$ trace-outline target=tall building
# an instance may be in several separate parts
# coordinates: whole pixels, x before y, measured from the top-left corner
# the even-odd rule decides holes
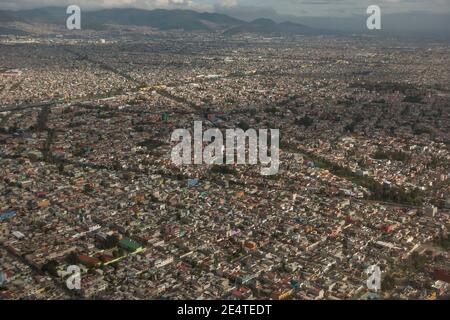
[[[433,206],[428,206],[430,207],[425,208],[425,214],[430,217],[434,217],[437,213],[437,207]]]

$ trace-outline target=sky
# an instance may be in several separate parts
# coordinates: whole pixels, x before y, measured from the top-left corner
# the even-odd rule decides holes
[[[283,15],[306,16],[348,16],[361,13],[370,5],[374,4],[379,5],[383,12],[390,13],[397,12],[401,13],[414,12],[433,12],[437,13],[450,12],[450,0],[0,0],[0,9],[10,9],[14,10],[18,9],[42,7],[47,6],[66,6],[70,4],[75,4],[80,6],[82,10],[117,7],[132,7],[148,9],[161,8],[169,9],[173,8],[192,9],[201,11],[220,12],[261,12],[261,16],[264,16],[264,12],[269,13],[277,13]]]

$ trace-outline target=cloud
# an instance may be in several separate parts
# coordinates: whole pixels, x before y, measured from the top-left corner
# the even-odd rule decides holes
[[[0,9],[12,9],[10,10],[35,8],[53,6],[64,7],[70,5],[77,5],[84,9],[90,9],[131,7],[145,9],[152,9],[159,8],[172,9],[176,8],[181,9],[186,9],[205,10],[210,9],[213,7],[207,3],[197,2],[197,0],[95,0],[26,0],[1,0],[0,5]]]
[[[231,7],[237,7],[238,5],[238,1],[236,0],[220,0],[218,4],[219,6],[228,8]]]

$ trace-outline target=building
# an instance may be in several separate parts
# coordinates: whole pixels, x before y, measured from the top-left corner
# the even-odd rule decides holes
[[[0,72],[0,76],[5,77],[17,77],[22,75],[22,71],[17,69],[11,69],[13,70],[8,70]]]
[[[126,250],[130,251],[134,253],[140,252],[143,251],[143,246],[138,243],[127,238],[120,240],[118,244],[120,245],[119,246]]]
[[[450,270],[445,268],[441,268],[441,269],[436,268],[433,272],[433,279],[436,280],[444,281],[445,282],[450,283]]]
[[[12,211],[7,211],[1,214],[0,215],[0,221],[3,221],[8,220],[16,216],[16,212]]]
[[[155,262],[155,268],[161,268],[172,263],[174,261],[174,257],[169,257],[166,259],[160,259],[156,261]]]
[[[101,261],[99,259],[90,257],[85,255],[79,255],[78,258],[79,261],[84,265],[89,268],[97,267],[101,265]]]
[[[5,239],[8,237],[10,232],[7,224],[5,223],[0,223],[0,240]]]
[[[430,207],[425,208],[425,214],[430,217],[435,217],[435,216],[437,213],[437,207],[433,206],[428,206]]]

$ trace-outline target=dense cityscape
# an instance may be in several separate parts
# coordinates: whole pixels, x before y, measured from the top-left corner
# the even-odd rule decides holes
[[[52,36],[0,36],[0,299],[271,299],[275,300],[420,299],[431,300],[450,295],[450,45],[363,36],[311,36],[269,37],[245,34],[226,36],[204,33],[135,30],[119,32],[112,38],[102,31],[85,33],[82,37]],[[206,128],[280,129],[280,169],[277,175],[262,176],[258,165],[173,165],[171,133],[180,127],[192,130],[194,121],[201,121]],[[367,267],[375,265],[382,269],[381,290],[367,288]],[[81,290],[70,290],[66,284],[69,265],[81,268]]]

